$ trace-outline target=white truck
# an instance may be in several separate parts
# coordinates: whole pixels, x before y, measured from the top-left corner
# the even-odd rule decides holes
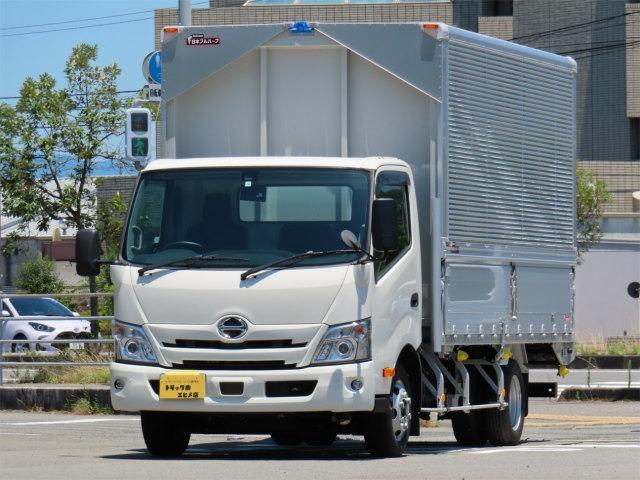
[[[431,414],[450,419],[460,445],[513,445],[520,439],[530,397],[552,395],[554,384],[528,383],[529,366],[555,366],[561,374],[574,356],[573,283],[575,259],[575,64],[574,60],[440,24],[314,24],[303,21],[285,24],[163,28],[162,149],[165,159],[152,162],[142,171],[129,210],[119,259],[110,266],[115,288],[115,360],[111,365],[111,398],[115,410],[140,412],[144,441],[153,455],[180,455],[187,447],[191,433],[265,433],[279,445],[330,445],[339,433],[361,435],[374,456],[401,456],[410,435],[419,435],[419,420]],[[100,240],[94,231],[83,230],[77,240],[78,273],[92,275],[99,271]]]

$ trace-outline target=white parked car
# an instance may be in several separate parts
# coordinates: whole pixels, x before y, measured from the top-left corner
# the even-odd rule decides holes
[[[3,351],[19,352],[27,350],[36,351],[54,351],[67,348],[78,349],[84,346],[81,340],[91,336],[90,322],[86,320],[74,319],[79,315],[54,299],[46,297],[9,297],[2,300],[2,319],[5,323],[2,338],[10,340],[24,340],[24,342],[9,344],[3,344]],[[58,339],[68,340],[77,339],[80,341],[67,344],[63,343],[46,343]],[[69,320],[47,320],[47,317],[69,317]],[[20,320],[20,317],[41,317],[36,320]]]

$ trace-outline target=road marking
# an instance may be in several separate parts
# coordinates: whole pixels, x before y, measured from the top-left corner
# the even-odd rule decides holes
[[[102,422],[132,421],[138,421],[138,418],[100,418],[96,419],[80,419],[72,420],[50,421],[17,422],[12,422],[0,423],[0,425],[22,426],[41,425],[71,424],[93,423]]]
[[[640,417],[595,416],[589,415],[573,415],[551,414],[529,414],[527,418],[529,420],[541,420],[554,421],[558,423],[573,423],[583,425],[633,425],[640,424]],[[534,423],[531,425],[540,426],[540,424]]]
[[[33,433],[29,433],[11,432],[0,432],[0,435],[6,435],[25,436],[41,436],[42,434]]]
[[[551,453],[560,452],[572,452],[581,451],[581,448],[568,447],[556,446],[546,446],[544,447],[515,447],[509,448],[505,447],[492,449],[485,449],[468,451],[463,453],[470,454],[474,454],[479,455],[500,453],[515,452],[553,452]]]
[[[524,453],[531,452],[553,453],[560,452],[572,452],[583,451],[587,449],[598,448],[620,448],[635,449],[640,448],[640,444],[567,444],[563,445],[528,446],[525,445],[512,447],[505,447],[482,449],[478,449],[464,452],[464,453],[477,455],[513,452],[520,452]]]

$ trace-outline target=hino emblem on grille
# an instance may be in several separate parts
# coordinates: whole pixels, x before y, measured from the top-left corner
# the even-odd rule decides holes
[[[247,333],[248,327],[247,321],[243,318],[235,315],[229,315],[231,316],[226,316],[220,319],[217,324],[218,331],[221,336],[228,339],[237,339],[243,337]]]

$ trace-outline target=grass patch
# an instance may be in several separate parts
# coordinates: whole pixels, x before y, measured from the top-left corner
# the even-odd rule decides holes
[[[109,406],[101,404],[99,401],[87,394],[75,399],[67,405],[68,409],[75,414],[81,415],[104,414],[110,414],[114,413],[113,409]]]
[[[24,383],[67,384],[109,384],[109,370],[105,367],[59,367],[55,368],[51,367],[39,368],[30,382],[20,382]]]
[[[610,337],[606,338],[601,335],[591,335],[591,336],[580,338],[577,343],[576,348],[577,355],[583,357],[605,355],[619,356],[636,355],[640,355],[640,338],[636,336],[624,337]]]

